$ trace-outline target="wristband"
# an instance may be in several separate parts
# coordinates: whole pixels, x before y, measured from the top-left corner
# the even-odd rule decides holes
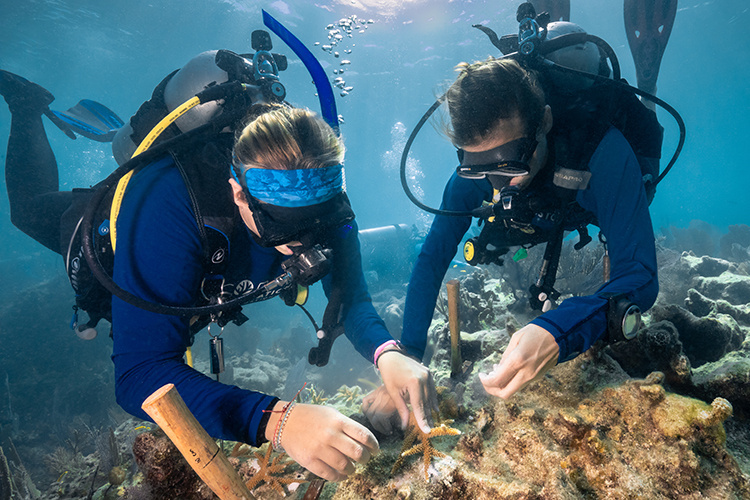
[[[398,351],[396,352],[404,353],[404,350],[400,342],[395,340],[390,340],[380,345],[376,350],[374,356],[374,364],[377,370],[378,360],[382,354],[391,350]],[[387,349],[390,347],[395,347],[395,349]]]

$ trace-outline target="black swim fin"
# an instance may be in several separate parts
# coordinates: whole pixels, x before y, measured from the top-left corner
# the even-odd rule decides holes
[[[64,112],[51,110],[51,114],[58,120],[62,122],[70,129],[83,136],[98,142],[111,142],[117,130],[124,125],[123,120],[114,112],[102,104],[92,100],[84,99],[71,108]]]
[[[670,36],[676,14],[678,0],[624,0],[624,20],[628,40],[635,65],[638,88],[650,93],[655,93],[657,79],[663,54]]]

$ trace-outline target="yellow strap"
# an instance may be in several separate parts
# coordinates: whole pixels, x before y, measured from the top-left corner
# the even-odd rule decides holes
[[[131,159],[146,151],[161,134],[168,127],[181,116],[194,107],[200,104],[200,99],[196,96],[185,102],[161,120],[149,133],[140,144],[131,157]],[[123,198],[128,184],[133,174],[132,170],[119,180],[114,195],[110,210],[110,236],[113,253],[116,249],[117,229],[117,221]]]
[[[131,170],[119,180],[115,192],[110,209],[110,236],[113,253],[116,249],[117,225],[117,219],[126,188],[134,172]]]
[[[192,368],[193,366],[193,358],[192,353],[191,346],[188,346],[186,350],[185,356],[187,365]]]
[[[161,120],[149,133],[140,144],[134,153],[133,158],[149,148],[162,132],[181,116],[194,107],[200,104],[200,99],[196,96],[185,102]]]

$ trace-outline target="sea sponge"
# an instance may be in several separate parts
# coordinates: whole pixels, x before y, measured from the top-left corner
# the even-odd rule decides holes
[[[727,400],[723,398],[715,398],[711,404],[710,409],[703,410],[698,413],[697,420],[701,426],[708,427],[723,423],[728,418],[732,415],[733,411],[732,404]]]

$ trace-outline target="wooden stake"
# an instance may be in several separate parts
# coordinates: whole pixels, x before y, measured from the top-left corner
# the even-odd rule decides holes
[[[159,426],[168,436],[199,476],[221,500],[251,500],[255,499],[216,442],[207,433],[189,410],[173,384],[167,384],[156,391],[143,402],[142,408]]]
[[[460,317],[459,306],[460,302],[459,297],[460,284],[458,280],[454,279],[447,282],[446,286],[448,303],[449,328],[451,336],[451,377],[455,377],[462,372],[462,361],[460,343]]]

